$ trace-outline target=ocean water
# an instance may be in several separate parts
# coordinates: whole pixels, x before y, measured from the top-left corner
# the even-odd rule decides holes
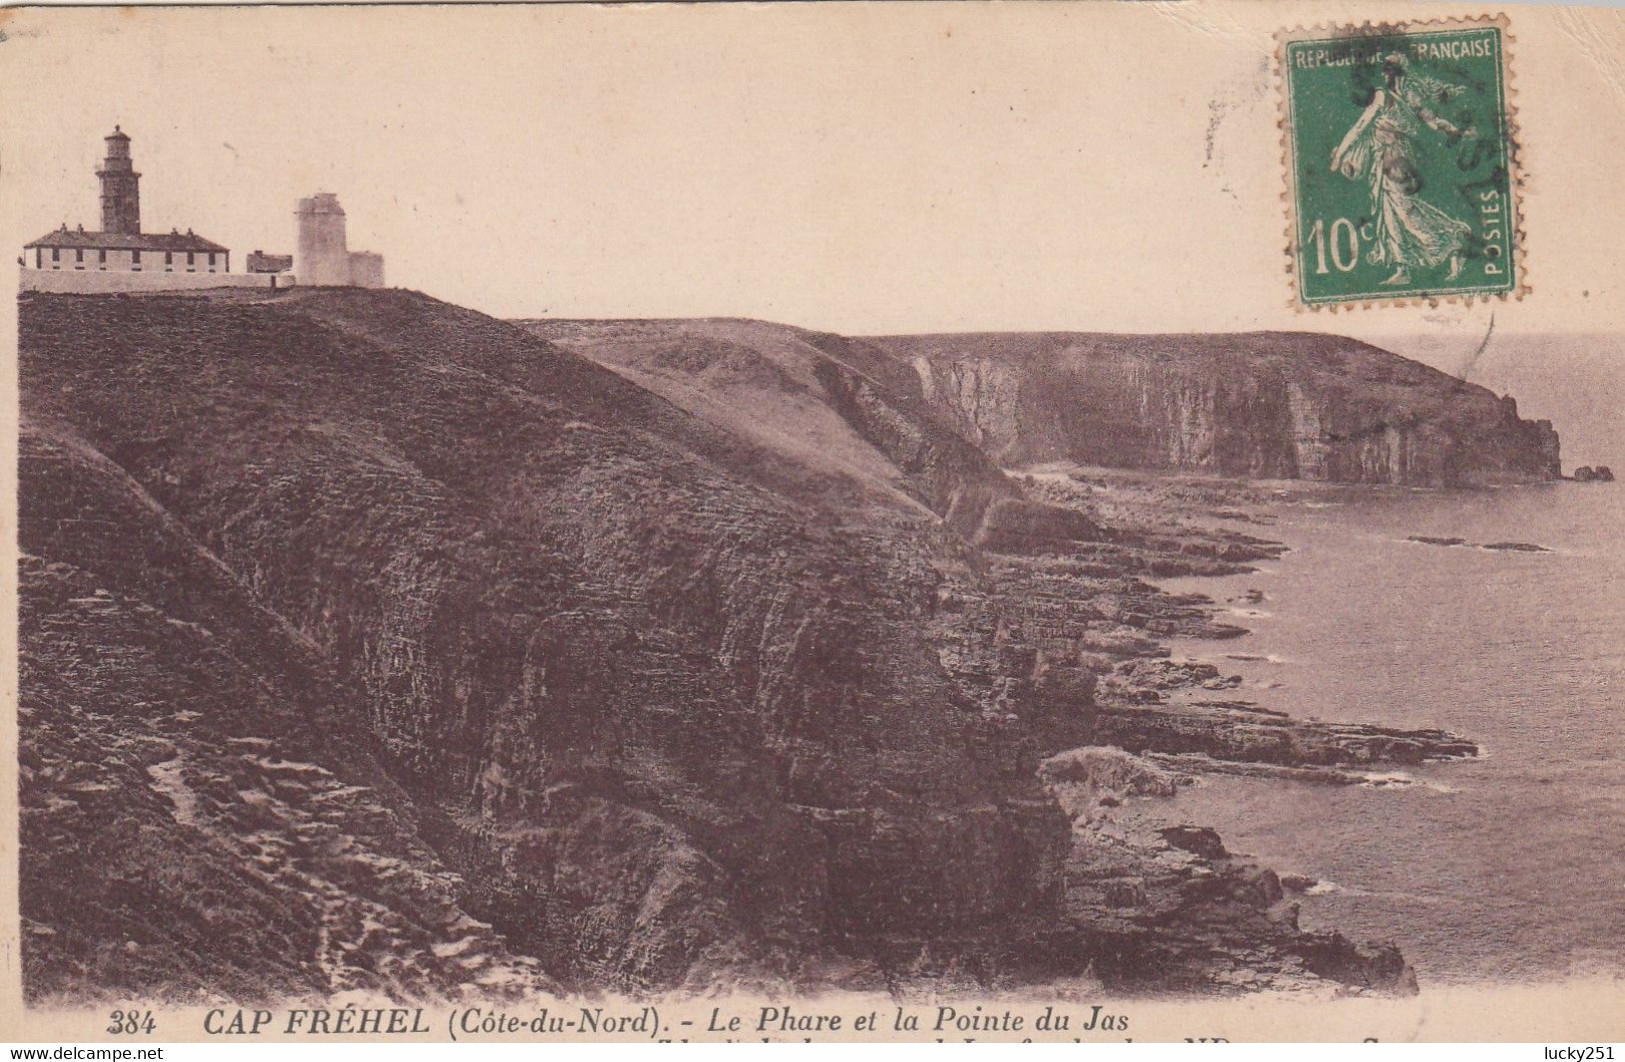
[[[1205,660],[1244,677],[1244,697],[1306,718],[1445,728],[1482,745],[1482,758],[1401,769],[1415,784],[1404,787],[1346,787],[1216,776],[1175,798],[1167,814],[1217,828],[1232,851],[1249,853],[1276,870],[1310,875],[1324,883],[1303,898],[1302,924],[1400,944],[1424,985],[1546,981],[1625,972],[1625,485],[1559,484],[1481,492],[1397,492],[1338,504],[1282,505],[1270,536],[1287,543],[1292,551],[1255,574],[1169,584],[1227,600],[1255,587],[1266,595],[1262,603],[1232,605],[1251,635],[1229,642],[1180,641],[1174,656]],[[1407,543],[1409,534],[1536,543],[1554,552],[1531,554]],[[1265,656],[1265,662],[1228,659],[1230,653]]]

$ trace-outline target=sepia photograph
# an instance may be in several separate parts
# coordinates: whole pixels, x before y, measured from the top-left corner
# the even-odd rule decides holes
[[[1597,1044],[1625,1039],[1625,496],[1625,10],[1393,1],[880,3],[12,7],[0,11],[0,214],[18,292],[7,312],[8,636],[0,1040],[60,1043],[778,1041],[1470,1040]]]

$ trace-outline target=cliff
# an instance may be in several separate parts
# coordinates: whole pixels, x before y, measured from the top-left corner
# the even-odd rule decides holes
[[[1036,780],[1037,743],[999,707],[1009,696],[984,609],[944,610],[941,600],[978,597],[974,558],[936,514],[998,472],[950,433],[938,433],[967,478],[833,460],[816,447],[792,453],[719,429],[610,372],[509,325],[412,294],[332,290],[264,300],[37,296],[22,300],[23,443],[23,550],[117,596],[119,608],[155,608],[154,631],[226,645],[222,628],[255,620],[304,655],[233,654],[245,682],[306,690],[305,656],[327,684],[306,695],[307,731],[238,692],[232,675],[197,679],[162,720],[162,741],[196,744],[205,769],[167,771],[168,801],[138,772],[118,781],[179,826],[199,800],[230,797],[212,779],[234,761],[189,736],[195,718],[243,717],[241,737],[273,741],[265,755],[322,766],[374,756],[397,784],[389,805],[456,874],[455,902],[566,983],[632,989],[757,975],[796,982],[802,965],[844,955],[854,983],[883,984],[891,967],[940,939],[948,953],[980,935],[1019,951],[1011,925],[1056,909],[1068,826]],[[34,991],[70,978],[62,939],[96,912],[54,905],[51,883],[92,868],[113,824],[67,812],[46,788],[27,789],[24,910],[49,932],[29,938]],[[76,615],[74,600],[29,579],[23,593],[45,616],[25,626],[24,651],[42,674],[57,653],[101,654],[102,631]],[[58,499],[67,476],[40,449],[47,439],[99,465],[135,498],[114,515]],[[85,706],[73,686],[25,682],[25,750],[46,757]],[[160,577],[140,544],[159,526],[216,581]],[[145,682],[172,682],[178,643],[157,660],[110,658],[123,706]],[[143,934],[163,938],[168,904],[190,903],[160,875]],[[191,979],[227,985],[231,955],[198,957]],[[866,433],[888,440],[877,409],[859,394],[847,405]],[[227,878],[238,857],[224,849],[188,857]],[[941,663],[944,642],[969,645],[959,671]],[[135,718],[121,709],[106,726],[134,741]],[[161,868],[186,841],[184,830],[151,860]],[[294,913],[269,904],[262,918],[291,927]]]
[[[1119,468],[1188,470],[1247,477],[1434,486],[1464,486],[1558,478],[1559,441],[1549,422],[1521,420],[1514,401],[1354,339],[1309,333],[1259,333],[1228,335],[1115,335],[1076,333],[988,333],[876,337],[865,342],[915,367],[922,397],[1006,468],[1063,460]]]
[[[1300,929],[1270,874],[1224,854],[1171,855],[1167,838],[1115,841],[1065,806],[1038,767],[1045,757],[1105,738],[1198,770],[1301,759],[1319,768],[1470,748],[1456,739],[1268,721],[1168,693],[1212,688],[1215,676],[1137,671],[1170,634],[1239,635],[1212,620],[1211,602],[1162,594],[1144,576],[1234,572],[1280,547],[1193,517],[1231,511],[1233,490],[1197,483],[1005,475],[935,407],[914,372],[873,345],[749,322],[504,323],[409,292],[334,290],[193,297],[25,296],[21,301],[22,764],[24,962],[29,995],[274,996],[362,988],[404,996],[537,989],[1000,987],[1096,972],[1129,983],[1222,987],[1243,967],[1390,991],[1408,984],[1398,953]],[[66,904],[67,882],[97,880]]]
[[[593,321],[537,320],[514,322],[536,336],[597,362],[755,448],[862,483],[870,495],[899,494],[943,517],[958,530],[974,533],[991,501],[1014,493],[993,461],[925,402],[911,369],[871,347],[836,335],[751,320],[703,319],[659,321]]]
[[[317,647],[256,601],[239,579],[129,475],[62,425],[24,424],[21,439],[20,687],[21,919],[23,978],[31,999],[79,1004],[151,997],[198,1003],[226,998],[244,1003],[353,990],[397,996],[527,993],[554,987],[535,960],[513,954],[489,926],[471,917],[457,904],[462,882],[421,839],[413,806],[379,762],[376,741],[344,716],[345,693],[331,680]]]

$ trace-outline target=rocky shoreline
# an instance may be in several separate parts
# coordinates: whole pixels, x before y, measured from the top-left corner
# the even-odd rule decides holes
[[[1207,774],[1231,774],[1292,783],[1381,786],[1406,784],[1391,768],[1477,756],[1475,743],[1448,732],[1309,721],[1257,705],[1236,695],[1241,680],[1211,664],[1172,660],[1162,638],[1241,639],[1246,629],[1214,619],[1266,603],[1262,591],[1252,590],[1225,604],[1199,594],[1175,594],[1140,586],[1115,619],[1148,638],[1119,645],[1095,685],[1088,745],[1057,753],[1040,764],[1039,775],[1072,820],[1073,845],[1065,873],[1065,917],[1098,944],[1092,968],[1115,988],[1132,992],[1265,990],[1341,994],[1410,994],[1417,984],[1397,945],[1355,942],[1338,933],[1301,930],[1295,894],[1314,883],[1282,880],[1271,870],[1228,851],[1213,829],[1184,822],[1168,799]],[[1232,575],[1280,555],[1285,547],[1234,529],[1270,525],[1272,507],[1318,501],[1336,489],[1290,487],[1050,466],[1030,482],[1052,501],[1110,513],[1127,537],[1179,556],[1202,555],[1192,574]],[[1133,566],[1156,569],[1170,560]]]
[[[1234,772],[1337,784],[1377,784],[1378,768],[1474,754],[1471,742],[1442,732],[1313,723],[1257,708],[1216,668],[1172,662],[1172,638],[1228,639],[1245,655],[1245,609],[1159,588],[1159,579],[1238,574],[1280,555],[1271,511],[1335,488],[1210,478],[1231,466],[1196,463],[1207,431],[1263,470],[1313,456],[1312,440],[1228,435],[1254,398],[1277,412],[1271,432],[1291,429],[1290,386],[1231,396],[1165,379],[1157,432],[1198,424],[1170,468],[1106,469],[1051,461],[1008,471],[942,415],[911,362],[858,340],[753,321],[506,323],[406,291],[306,290],[258,298],[32,296],[21,301],[22,904],[24,981],[31,1000],[289,998],[353,991],[413,999],[508,993],[799,991],[981,992],[1087,982],[1110,992],[1410,992],[1415,982],[1395,948],[1299,929],[1289,888],[1164,802],[1184,779]],[[1482,475],[1545,475],[1556,439],[1509,408],[1409,371],[1353,406],[1304,406],[1334,419],[1428,398],[1498,433]],[[1398,466],[1367,448],[1322,455],[1325,477],[1431,482],[1433,465],[1469,472],[1454,428]],[[1357,387],[1362,364],[1397,371],[1388,356],[1336,345],[1312,383]],[[1211,422],[1179,410],[1222,399],[1226,417]],[[1135,405],[1114,383],[1108,413]]]
[[[1067,869],[1067,916],[1104,944],[1094,968],[1120,990],[1152,993],[1282,991],[1330,995],[1415,993],[1417,982],[1396,945],[1356,943],[1338,932],[1305,932],[1298,924],[1298,903],[1289,897],[1307,883],[1283,881],[1275,872],[1229,852],[1213,829],[1185,824],[1163,825],[1156,809],[1124,810],[1132,802],[1169,797],[1193,779],[1109,747],[1091,747],[1055,756],[1042,765],[1043,776],[1073,819],[1074,848]]]

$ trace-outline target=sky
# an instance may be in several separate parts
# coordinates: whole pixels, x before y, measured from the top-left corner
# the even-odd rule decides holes
[[[1620,11],[1512,7],[1511,61],[1526,182],[1522,193],[1529,297],[1513,302],[1310,313],[1294,309],[1287,266],[1279,90],[1271,70],[1274,32],[1292,24],[1359,21],[1348,3],[1240,4],[831,4],[394,8],[29,10],[4,12],[0,60],[0,193],[7,235],[19,247],[62,222],[100,226],[95,167],[115,122],[132,136],[146,229],[192,228],[234,250],[292,251],[294,201],[317,190],[337,192],[348,213],[351,247],[384,253],[389,281],[500,316],[751,316],[852,334],[990,329],[1129,331],[1308,329],[1392,339],[1445,368],[1512,356],[1518,336],[1618,332],[1625,229],[1625,18]],[[1566,355],[1625,369],[1617,343]],[[1382,4],[1385,14],[1450,15],[1453,6]]]

